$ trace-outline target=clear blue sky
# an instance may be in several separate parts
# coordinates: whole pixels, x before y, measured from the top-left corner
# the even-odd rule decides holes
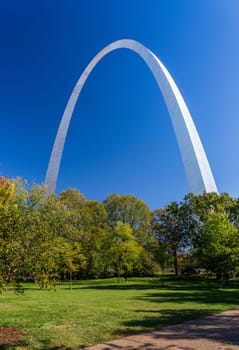
[[[189,108],[203,143],[220,192],[226,192],[238,198],[239,150],[239,0],[68,0],[0,1],[0,174],[12,177],[19,176],[42,184],[44,180],[48,162],[55,135],[67,100],[77,80],[85,67],[98,51],[114,40],[125,38],[137,39],[155,53],[166,66],[178,85]],[[110,54],[99,63],[89,78],[79,99],[69,131],[63,156],[57,188],[58,192],[69,187],[76,187],[90,199],[103,200],[107,194],[117,192],[121,194],[130,193],[142,199],[152,208],[160,207],[174,200],[181,200],[189,190],[172,126],[160,92],[146,64],[135,54],[128,50],[119,50]]]

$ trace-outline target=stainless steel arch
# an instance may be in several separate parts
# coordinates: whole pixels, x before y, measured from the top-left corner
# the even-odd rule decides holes
[[[204,191],[209,192],[218,192],[216,184],[206,155],[197,131],[189,111],[178,88],[168,71],[156,55],[140,43],[136,41],[128,39],[123,39],[111,43],[98,53],[90,62],[83,72],[74,88],[66,106],[55,140],[50,159],[46,176],[45,183],[48,189],[48,194],[55,193],[56,184],[64,146],[68,129],[77,100],[86,80],[93,69],[100,60],[111,51],[122,48],[129,49],[136,52],[147,64],[152,72],[158,84],[163,96],[173,125],[183,162],[189,185],[190,191],[196,194],[200,194]]]

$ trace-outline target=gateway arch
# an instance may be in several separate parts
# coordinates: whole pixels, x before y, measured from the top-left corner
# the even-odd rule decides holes
[[[200,194],[204,192],[218,192],[216,184],[206,155],[199,136],[189,111],[179,90],[170,74],[157,56],[143,45],[135,40],[125,39],[113,42],[100,51],[90,62],[85,69],[77,82],[69,99],[60,123],[50,158],[46,175],[45,184],[50,195],[55,192],[56,185],[63,151],[68,129],[77,100],[84,85],[89,75],[100,60],[106,55],[112,51],[119,49],[129,49],[137,53],[143,59],[150,69],[156,80],[161,91],[169,113],[177,140],[185,170],[189,186],[189,190],[195,194]]]

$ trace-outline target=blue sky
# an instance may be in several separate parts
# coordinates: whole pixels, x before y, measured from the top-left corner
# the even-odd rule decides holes
[[[190,110],[204,146],[220,192],[226,192],[235,197],[239,196],[238,178],[239,166],[239,0],[233,0],[50,0],[32,1],[0,1],[0,118],[1,122],[0,137],[0,174],[12,177],[19,176],[40,183],[44,182],[45,174],[56,132],[68,98],[77,80],[88,63],[98,51],[114,40],[129,38],[139,41],[155,53],[163,62],[175,80]],[[70,127],[64,151],[57,187],[57,192],[70,187],[76,187],[90,199],[103,200],[107,194],[117,192],[121,194],[130,193],[142,199],[153,209],[164,205],[174,200],[181,200],[189,190],[172,126],[161,94],[146,64],[134,53],[128,50],[117,50],[104,58],[91,74],[80,96]]]

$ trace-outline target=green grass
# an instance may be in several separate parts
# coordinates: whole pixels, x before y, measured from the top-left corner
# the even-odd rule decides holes
[[[65,284],[59,285],[55,291],[39,290],[34,284],[25,284],[25,293],[21,296],[15,295],[13,291],[9,290],[0,295],[0,326],[21,327],[26,334],[15,349],[32,349],[71,350],[140,332],[147,331],[164,326],[178,323],[210,314],[238,307],[239,295],[239,281],[231,281],[229,287],[220,290],[216,283],[204,281],[200,278],[177,278],[167,277],[163,288],[160,279],[131,279],[126,283],[117,284],[116,280],[83,281],[74,285],[72,290]],[[10,347],[0,347],[2,349],[10,349]]]

